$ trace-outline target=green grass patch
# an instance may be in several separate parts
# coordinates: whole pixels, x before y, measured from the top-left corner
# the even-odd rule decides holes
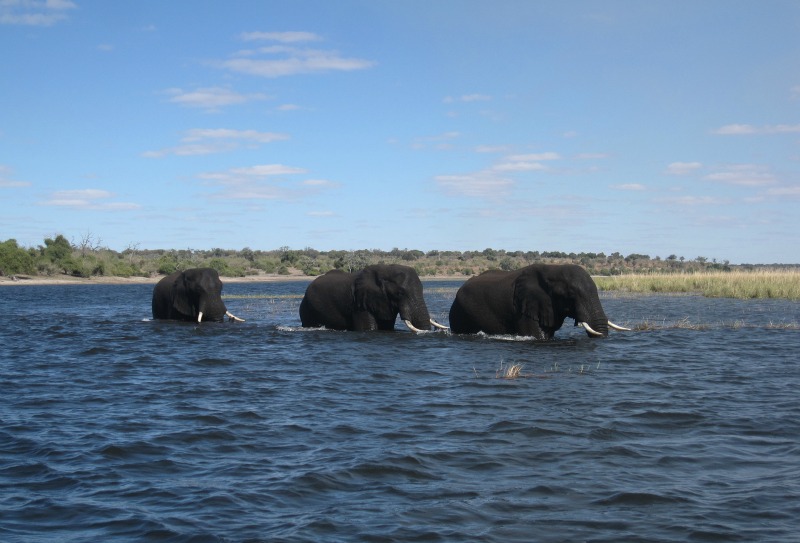
[[[603,291],[614,291],[640,293],[698,293],[708,297],[747,299],[762,299],[777,298],[795,300],[800,300],[800,271],[790,270],[769,270],[664,274],[633,274],[613,276],[599,276],[594,278],[599,289]]]

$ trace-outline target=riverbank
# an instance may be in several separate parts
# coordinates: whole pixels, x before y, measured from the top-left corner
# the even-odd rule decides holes
[[[600,291],[649,294],[658,293],[684,293],[699,294],[707,297],[749,299],[779,299],[800,300],[800,271],[793,269],[780,270],[768,270],[666,274],[632,274],[609,276],[593,276]],[[138,276],[130,277],[99,276],[84,278],[65,275],[43,276],[31,276],[19,275],[12,277],[0,276],[0,286],[49,285],[129,284],[155,284],[164,276],[142,277]],[[223,283],[263,283],[297,281],[312,281],[315,277],[298,274],[269,274],[263,273],[238,277],[221,277]],[[425,281],[466,281],[469,277],[462,275],[447,276],[421,276]]]
[[[120,284],[150,284],[154,285],[165,276],[141,277],[137,276],[131,277],[99,276],[88,278],[77,277],[66,275],[42,276],[34,276],[19,275],[11,277],[0,276],[0,286],[51,285],[65,285]],[[256,274],[239,277],[221,277],[223,284],[242,283],[260,283],[299,281],[311,281],[316,277],[299,274]],[[421,278],[425,280],[467,280],[466,276],[434,276]]]

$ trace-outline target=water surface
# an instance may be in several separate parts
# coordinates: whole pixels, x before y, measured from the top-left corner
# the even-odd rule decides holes
[[[616,322],[644,329],[593,341],[568,321],[553,341],[536,342],[514,337],[453,336],[443,333],[358,333],[300,329],[298,306],[307,282],[225,285],[228,309],[248,322],[188,324],[149,320],[152,285],[18,286],[0,288],[0,307],[5,316],[0,339],[0,541],[499,541],[795,541],[800,519],[800,405],[798,368],[800,303],[785,301],[743,301],[684,296],[603,296],[605,311]],[[444,323],[459,283],[425,282],[426,300],[434,318]],[[502,379],[503,369],[521,363],[521,378]]]

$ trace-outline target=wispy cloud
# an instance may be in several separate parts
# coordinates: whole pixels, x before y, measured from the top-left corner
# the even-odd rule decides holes
[[[613,188],[617,190],[630,191],[642,191],[646,190],[646,186],[642,184],[638,183],[629,183],[627,184],[612,185],[612,189]]]
[[[170,96],[169,101],[182,106],[204,109],[211,111],[217,111],[221,108],[226,106],[237,105],[259,100],[264,100],[269,98],[268,96],[260,93],[250,94],[240,94],[226,87],[206,87],[188,91],[178,88],[167,89],[164,93]]]
[[[183,156],[204,155],[225,152],[235,150],[244,145],[253,148],[257,148],[262,144],[290,139],[287,134],[267,132],[260,132],[253,130],[240,130],[220,128],[212,129],[201,129],[197,128],[185,132],[181,145],[154,151],[146,151],[143,156],[149,158],[159,158],[170,155]]]
[[[476,173],[461,175],[441,175],[434,178],[438,186],[446,193],[458,196],[463,196],[479,198],[497,198],[507,195],[514,184],[513,180],[500,176],[496,173],[491,171],[481,171]]]
[[[285,32],[245,32],[239,35],[243,41],[275,41],[283,43],[292,43],[314,41],[322,41],[321,37],[311,32],[295,31],[289,31]]]
[[[748,124],[729,124],[713,130],[712,133],[719,135],[756,135],[773,134],[800,133],[800,124],[789,125],[789,124],[770,125],[756,126]]]
[[[751,164],[740,164],[728,166],[720,170],[709,174],[703,177],[704,180],[716,182],[732,185],[752,187],[761,187],[776,184],[775,176],[762,166]]]
[[[31,185],[31,183],[22,181],[15,180],[11,178],[12,172],[11,168],[0,164],[0,188],[17,188],[26,187]]]
[[[728,204],[732,201],[730,199],[707,196],[696,196],[688,195],[686,196],[681,196],[656,199],[655,202],[660,203],[681,206],[697,206],[720,205]]]
[[[666,173],[672,175],[677,175],[682,176],[691,174],[702,168],[703,164],[699,162],[672,162],[667,167]]]
[[[496,171],[514,172],[535,171],[540,171],[548,169],[542,162],[560,160],[562,158],[558,153],[552,152],[546,152],[544,153],[537,153],[513,155],[505,157],[503,161],[493,166],[492,169]]]
[[[289,177],[307,173],[306,169],[279,164],[264,164],[254,166],[234,168],[220,172],[211,172],[200,174],[200,178],[222,189],[212,197],[220,199],[261,200],[295,200],[325,189],[336,188],[338,184],[327,180],[317,179],[308,179],[300,181],[288,180]]]
[[[35,26],[51,26],[67,18],[69,11],[77,8],[76,4],[68,0],[0,0],[0,24]]]
[[[447,96],[443,99],[443,103],[449,104],[459,102],[463,103],[478,102],[482,102],[491,101],[492,97],[488,95],[478,94],[466,94],[468,95],[455,96]]]
[[[263,47],[239,51],[226,60],[212,61],[211,65],[234,72],[263,77],[274,78],[302,74],[310,74],[330,72],[363,70],[375,66],[376,62],[359,58],[342,56],[338,51],[303,47],[292,44],[323,40],[318,35],[308,32],[246,32],[239,37],[245,41],[265,41],[274,43]]]
[[[85,210],[130,210],[142,207],[138,204],[126,202],[107,201],[114,197],[114,194],[108,191],[99,189],[79,189],[77,190],[71,190],[57,191],[51,194],[49,198],[41,203],[41,205],[48,206],[64,207]]]
[[[461,133],[456,131],[452,131],[430,136],[421,136],[414,139],[411,145],[412,149],[418,149],[416,150],[432,148],[440,150],[448,150],[453,148],[452,142],[461,137]]]
[[[778,187],[768,189],[765,193],[769,196],[777,197],[800,198],[800,185],[796,186]]]

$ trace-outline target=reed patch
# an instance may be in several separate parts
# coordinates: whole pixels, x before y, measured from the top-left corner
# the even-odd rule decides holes
[[[800,300],[800,271],[793,269],[771,270],[662,274],[634,274],[611,276],[599,276],[593,277],[600,291],[611,291],[641,293],[698,293],[708,297],[747,299],[770,299],[777,298],[795,300]]]

